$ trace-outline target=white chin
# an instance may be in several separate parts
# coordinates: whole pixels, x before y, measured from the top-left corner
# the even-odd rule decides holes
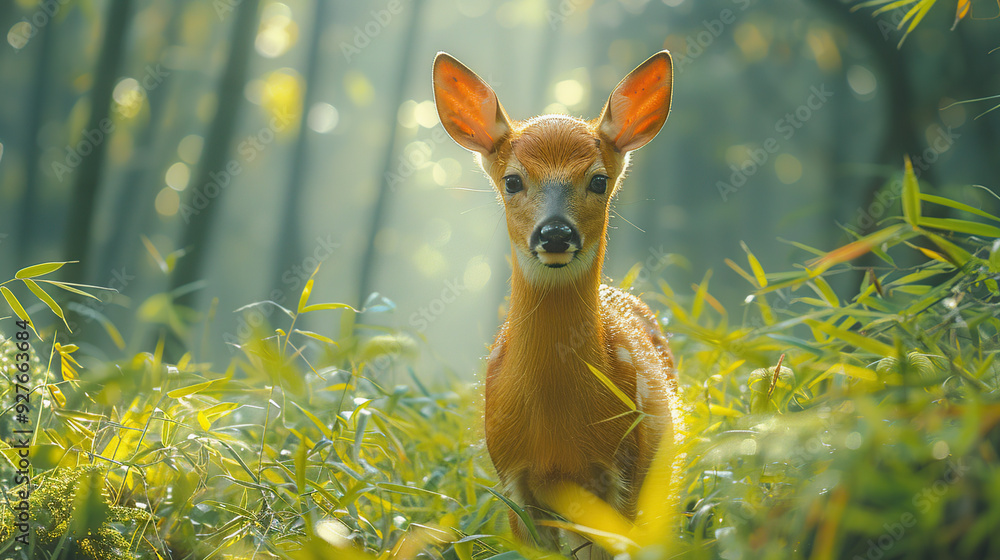
[[[537,257],[540,262],[546,266],[555,268],[562,267],[570,263],[573,259],[575,255],[575,252],[552,253],[548,252],[538,252]]]

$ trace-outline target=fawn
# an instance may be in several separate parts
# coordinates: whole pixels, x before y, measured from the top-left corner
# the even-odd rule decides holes
[[[570,481],[595,494],[628,518],[635,518],[638,492],[661,440],[676,442],[682,423],[676,376],[667,341],[650,309],[636,297],[600,283],[611,200],[625,176],[630,153],[653,139],[669,115],[673,67],[668,51],[661,51],[642,63],[616,86],[599,118],[589,121],[558,115],[545,115],[522,121],[510,120],[491,87],[451,55],[438,53],[433,66],[434,99],[443,128],[461,146],[471,151],[491,180],[504,207],[513,255],[509,311],[490,351],[485,386],[485,436],[489,454],[506,491],[535,519],[545,519],[544,489],[553,482]],[[589,368],[588,364],[602,373],[646,415],[633,430],[634,414]],[[510,528],[521,541],[530,540],[524,523],[511,511]],[[542,546],[557,547],[558,532],[544,528]]]

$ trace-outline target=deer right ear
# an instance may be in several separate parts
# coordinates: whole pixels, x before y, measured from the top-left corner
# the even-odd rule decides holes
[[[479,77],[455,58],[443,52],[439,52],[435,58],[433,68],[433,88],[436,107],[441,122],[447,132],[458,144],[467,149],[485,155],[493,153],[502,137],[510,131],[509,121],[493,90]]]

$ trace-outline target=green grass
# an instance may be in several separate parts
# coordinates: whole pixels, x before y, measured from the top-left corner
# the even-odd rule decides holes
[[[657,511],[671,526],[661,534],[645,535],[632,550],[638,558],[1000,558],[1000,435],[998,286],[1000,247],[993,237],[1000,218],[921,192],[908,166],[902,188],[903,215],[886,220],[882,229],[830,254],[800,246],[809,261],[789,272],[767,273],[747,247],[747,265],[729,264],[749,281],[747,305],[727,311],[711,295],[709,276],[692,290],[675,289],[664,282],[643,297],[663,313],[679,365],[689,428],[680,512]],[[419,344],[404,332],[386,332],[355,323],[356,314],[344,305],[310,303],[310,282],[296,309],[281,310],[279,322],[245,340],[231,364],[208,365],[189,352],[175,363],[164,363],[162,342],[147,352],[106,362],[85,358],[71,345],[55,347],[54,325],[40,330],[45,342],[33,338],[36,429],[32,460],[37,487],[30,502],[36,558],[412,558],[477,559],[531,557],[540,553],[513,543],[506,525],[507,506],[493,491],[496,481],[481,439],[480,395],[475,387],[435,371],[414,371],[410,357]],[[339,339],[296,329],[303,314],[342,314]],[[13,498],[0,513],[0,554],[12,558]],[[3,448],[0,477],[12,493],[16,450]],[[855,294],[842,299],[829,286],[834,277],[862,279]],[[950,207],[957,217],[945,222],[920,214],[933,205]],[[864,254],[874,254],[879,264],[861,271],[851,263]],[[14,340],[2,340],[4,365],[14,358]],[[10,372],[1,402],[13,403]],[[5,407],[0,425],[13,426],[12,410]]]

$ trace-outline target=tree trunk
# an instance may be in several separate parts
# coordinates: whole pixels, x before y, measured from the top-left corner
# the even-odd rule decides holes
[[[308,128],[307,124],[308,112],[316,101],[317,81],[320,56],[320,47],[326,20],[327,4],[326,0],[316,0],[313,18],[313,25],[305,71],[305,87],[302,113],[298,133],[293,152],[288,185],[276,248],[276,254],[270,286],[275,289],[281,285],[284,272],[290,270],[296,263],[302,250],[302,234],[298,217],[308,165]]]
[[[410,56],[415,50],[415,42],[417,35],[418,26],[425,0],[415,0],[412,4],[413,11],[405,39],[401,49],[396,72],[397,78],[391,103],[388,112],[392,133],[386,144],[380,168],[379,191],[372,213],[365,251],[362,258],[357,300],[359,308],[364,304],[371,290],[377,258],[375,244],[375,239],[384,221],[390,192],[389,186],[384,177],[391,171],[398,135],[397,110],[402,103],[413,65]]]
[[[218,104],[215,116],[206,135],[202,157],[195,178],[187,192],[198,192],[213,179],[210,174],[225,172],[233,138],[238,122],[239,110],[243,104],[245,84],[258,27],[257,22],[258,0],[245,0],[237,6],[227,63],[217,89]],[[180,246],[188,251],[186,255],[178,261],[171,280],[172,289],[187,285],[199,279],[202,274],[213,226],[219,211],[223,191],[220,187],[220,195],[208,203],[205,207],[190,215],[190,220],[183,232]],[[194,295],[188,294],[183,300],[192,300]]]
[[[85,156],[81,155],[82,161],[76,170],[75,179],[70,202],[67,208],[68,217],[65,233],[65,260],[79,260],[83,265],[67,268],[66,281],[79,282],[85,278],[96,200],[104,173],[104,157],[107,147],[108,133],[102,132],[106,137],[94,143],[92,153]],[[121,61],[125,52],[124,43],[130,14],[131,0],[111,0],[108,9],[103,40],[94,77],[94,86],[91,92],[90,115],[86,131],[107,130],[112,120],[110,109],[113,101],[112,95]]]

